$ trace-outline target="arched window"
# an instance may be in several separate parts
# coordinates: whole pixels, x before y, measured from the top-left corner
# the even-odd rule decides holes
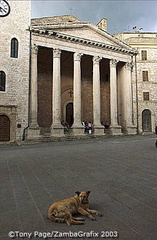
[[[13,58],[18,58],[18,40],[16,38],[12,38],[11,41],[11,55],[9,55]]]
[[[4,71],[0,71],[0,91],[5,91],[6,75]]]

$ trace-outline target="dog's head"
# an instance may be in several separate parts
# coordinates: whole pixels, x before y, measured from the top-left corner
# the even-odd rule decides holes
[[[90,191],[84,192],[76,191],[75,193],[78,195],[79,201],[81,204],[89,204],[89,197]]]

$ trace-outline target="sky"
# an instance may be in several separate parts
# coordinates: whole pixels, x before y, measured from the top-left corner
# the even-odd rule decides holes
[[[109,0],[111,1],[104,0],[98,1],[94,0],[82,1],[84,0],[76,1],[72,0],[70,1],[66,0],[62,1],[60,0],[56,1],[50,0],[32,0],[32,18],[68,15],[70,14],[76,17],[81,21],[90,22],[96,25],[102,18],[108,18],[108,32],[112,34],[128,31],[131,32],[136,25],[136,30],[143,28],[143,32],[157,32],[157,0],[152,1],[146,0],[138,1],[134,0],[130,1],[124,0],[120,1],[116,0]]]

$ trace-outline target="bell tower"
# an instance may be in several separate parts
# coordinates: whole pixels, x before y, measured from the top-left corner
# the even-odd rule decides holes
[[[29,81],[30,43],[30,33],[29,31],[31,15],[31,1],[0,0],[0,66],[0,118],[5,115],[9,120],[10,124],[9,135],[9,141],[20,141],[22,138],[24,129],[28,126],[28,110],[29,88]],[[3,130],[3,124],[1,124],[0,129],[0,135],[2,136]],[[0,140],[3,141],[3,136]]]

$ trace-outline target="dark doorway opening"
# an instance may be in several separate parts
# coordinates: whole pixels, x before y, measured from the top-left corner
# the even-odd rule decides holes
[[[142,130],[145,132],[151,132],[151,111],[149,109],[145,109],[142,113]]]
[[[0,142],[9,141],[10,141],[10,119],[5,115],[0,115]]]
[[[66,121],[71,127],[73,123],[73,103],[71,102],[67,104],[66,107]]]

